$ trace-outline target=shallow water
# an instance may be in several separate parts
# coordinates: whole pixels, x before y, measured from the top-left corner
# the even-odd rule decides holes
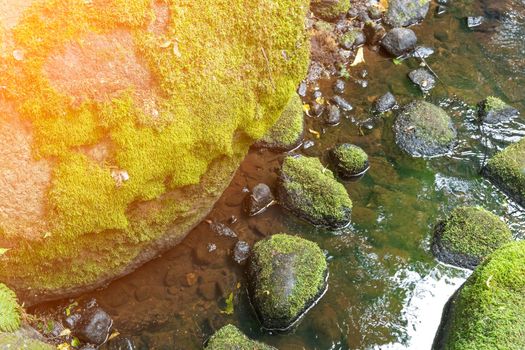
[[[209,216],[209,220],[229,223],[241,239],[252,244],[263,237],[280,232],[295,234],[317,242],[327,255],[330,271],[329,290],[317,306],[308,313],[295,332],[285,335],[268,334],[262,331],[246,296],[243,272],[232,260],[231,252],[237,239],[219,236],[204,222],[196,227],[180,245],[128,276],[114,282],[106,289],[85,295],[84,299],[96,298],[100,305],[112,316],[121,335],[131,337],[139,349],[201,349],[203,343],[215,330],[228,323],[235,324],[248,335],[284,350],[301,349],[429,349],[441,317],[442,307],[470,272],[439,264],[432,256],[429,249],[432,226],[456,205],[480,205],[497,214],[509,223],[516,238],[525,238],[525,230],[520,223],[525,219],[525,212],[478,174],[482,164],[498,150],[525,135],[524,117],[507,124],[481,128],[475,123],[477,102],[489,95],[497,95],[525,112],[525,0],[487,2],[454,1],[447,15],[436,17],[432,8],[425,23],[414,27],[421,45],[433,47],[437,52],[426,60],[440,78],[440,84],[425,97],[405,76],[419,65],[419,60],[409,59],[398,65],[374,52],[365,49],[366,64],[349,71],[356,78],[366,68],[369,85],[365,89],[349,80],[345,96],[355,107],[337,127],[327,127],[319,119],[307,118],[307,127],[321,132],[320,139],[307,132],[304,140],[316,142],[313,147],[295,151],[326,160],[326,151],[338,143],[349,142],[359,145],[369,154],[371,167],[367,174],[357,182],[344,182],[354,203],[351,226],[336,232],[315,228],[276,206],[251,219],[242,213],[241,204],[247,189],[261,182],[275,186],[281,155],[266,151],[251,150],[230,185]],[[415,159],[403,153],[394,143],[392,129],[393,115],[374,116],[369,112],[374,98],[392,90],[401,104],[423,97],[444,107],[452,117],[459,133],[459,142],[452,155],[432,159]],[[465,18],[469,15],[486,15],[488,20],[476,31],[467,30]],[[234,294],[234,314],[225,314],[225,297]],[[326,80],[319,86],[326,97],[330,97],[332,81]],[[38,307],[38,312],[69,303],[63,301]],[[214,244],[217,248],[209,253],[209,244]]]

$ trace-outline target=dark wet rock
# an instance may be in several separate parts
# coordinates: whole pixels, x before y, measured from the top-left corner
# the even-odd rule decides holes
[[[207,350],[277,350],[277,349],[268,345],[250,339],[234,326],[230,324],[223,327],[214,334],[209,340],[205,348]]]
[[[479,117],[482,122],[492,124],[506,122],[511,121],[519,115],[519,111],[513,107],[507,104],[503,101],[497,97],[489,96],[478,104],[479,107],[478,112]]]
[[[311,105],[310,114],[311,116],[316,117],[320,116],[324,111],[325,110],[325,106],[322,104],[315,102],[314,101]]]
[[[335,105],[329,105],[327,109],[327,114],[325,118],[325,122],[330,125],[336,125],[340,123],[341,119],[341,115],[339,107]]]
[[[91,304],[79,311],[80,318],[72,330],[72,333],[84,342],[92,344],[99,345],[105,342],[109,336],[111,327],[113,322],[110,316],[102,309],[95,304]]]
[[[274,197],[271,190],[268,185],[261,183],[254,186],[254,187],[249,195],[245,198],[244,207],[246,212],[249,216],[253,216],[258,214],[262,212],[273,203]]]
[[[294,94],[281,115],[277,121],[262,139],[261,139],[253,146],[259,148],[268,148],[277,151],[283,151],[290,150],[296,147],[301,143],[304,133],[304,121],[302,101],[298,95]]]
[[[475,28],[479,26],[483,23],[484,19],[484,17],[480,16],[471,16],[467,18],[467,24],[468,28]]]
[[[318,99],[322,97],[323,95],[322,96],[322,91],[318,89],[314,91],[313,94],[313,98]]]
[[[453,210],[447,219],[437,224],[434,231],[434,238],[432,244],[432,251],[438,260],[448,264],[470,269],[474,269],[484,258],[503,245],[512,241],[512,233],[506,224],[497,216],[480,207],[458,207]]]
[[[237,238],[237,234],[229,227],[225,224],[220,222],[210,222],[209,225],[211,230],[218,235],[221,236],[233,238]]]
[[[436,80],[433,74],[429,72],[426,68],[420,68],[410,72],[408,75],[411,81],[415,84],[424,92],[430,91],[436,84]]]
[[[434,48],[419,46],[415,48],[410,54],[411,57],[420,58],[427,58],[434,54]]]
[[[491,158],[483,169],[483,173],[489,180],[523,207],[525,207],[525,138],[522,138],[520,141],[509,146]]]
[[[386,30],[381,24],[373,22],[367,22],[364,28],[364,33],[366,38],[366,42],[371,46],[373,46],[378,45],[383,38],[386,34]]]
[[[303,145],[303,149],[305,149],[305,150],[310,148],[314,146],[315,144],[315,142],[311,140],[306,141]]]
[[[306,96],[307,90],[307,83],[303,81],[304,82],[301,82],[298,88],[297,92],[299,96],[304,97]]]
[[[437,3],[440,5],[447,5],[449,4],[449,0],[437,0]]]
[[[333,89],[335,93],[339,93],[340,94],[344,92],[345,88],[345,83],[343,80],[339,79],[338,78],[334,84]]]
[[[254,247],[248,270],[251,300],[262,324],[266,329],[285,330],[292,328],[301,318],[308,309],[323,295],[327,285],[327,278],[328,272],[326,259],[321,249],[313,242],[297,237],[284,234],[276,234],[264,240],[257,242]]]
[[[478,266],[460,289],[454,295],[445,307],[441,323],[432,348],[436,350],[494,349],[519,350],[525,349],[525,338],[522,333],[525,328],[525,306],[523,295],[525,288],[525,241],[519,241],[505,245],[493,253]]]
[[[75,313],[65,318],[64,323],[66,327],[70,329],[74,329],[81,318],[81,315],[77,313]]]
[[[349,111],[353,110],[353,106],[342,97],[338,95],[334,95],[336,96],[333,96],[332,101],[340,108],[345,111]]]
[[[317,16],[326,20],[331,21],[343,16],[347,13],[350,8],[350,0],[311,0],[310,6],[313,13]]]
[[[416,46],[417,42],[417,38],[415,34],[411,29],[403,28],[394,28],[385,35],[381,42],[381,46],[390,54],[396,57],[400,56],[413,50]]]
[[[331,150],[330,154],[336,170],[339,175],[344,178],[349,178],[363,174],[369,168],[368,155],[364,151],[364,150],[357,146],[352,144],[341,144]]]
[[[421,22],[425,18],[430,6],[430,0],[390,0],[389,3],[388,9],[385,16],[385,22],[393,27],[404,27]]]
[[[356,28],[351,28],[351,29],[347,31],[339,37],[339,44],[344,48],[348,50],[350,50],[354,48],[362,45],[366,42],[366,38],[364,34],[360,29]]]
[[[250,252],[250,246],[247,242],[243,241],[238,241],[235,246],[234,249],[234,253],[233,257],[234,261],[238,263],[238,264],[242,264],[248,259]]]
[[[322,77],[323,77],[325,69],[324,68],[319,62],[315,61],[311,61],[307,75],[307,81],[312,82],[314,82],[318,80]]]
[[[136,348],[134,342],[130,338],[124,337],[118,337],[109,341],[107,347],[106,345],[107,350],[135,350]]]
[[[374,109],[376,112],[383,113],[388,111],[394,108],[397,104],[395,97],[391,92],[387,92],[376,100],[375,102]]]
[[[335,180],[333,173],[325,168],[317,158],[312,158],[301,156],[296,157],[288,156],[283,161],[278,189],[278,197],[282,205],[297,215],[317,225],[322,225],[332,227],[341,227],[345,226],[349,223],[350,219],[352,203],[344,186]]]
[[[398,115],[394,124],[395,137],[397,145],[402,149],[413,156],[417,157],[426,156],[435,156],[445,154],[451,151],[454,146],[456,137],[456,131],[452,123],[451,119],[443,109],[430,103],[423,101],[414,101],[403,108]]]

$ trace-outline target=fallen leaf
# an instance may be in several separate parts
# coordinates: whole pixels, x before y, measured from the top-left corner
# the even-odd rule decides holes
[[[310,110],[310,105],[308,104],[303,104],[303,108],[304,112],[308,113]]]
[[[47,238],[51,237],[51,233],[49,232],[45,232],[43,237],[44,239]]]
[[[392,61],[394,65],[398,65],[402,64],[403,60],[396,58],[395,57]]]
[[[70,335],[71,335],[71,330],[67,328],[66,328],[58,335],[61,337],[66,337]]]
[[[0,256],[1,256],[8,252],[10,249],[6,248],[0,248]]]
[[[167,47],[171,46],[172,42],[168,40],[159,45],[161,49],[162,48],[169,48]]]
[[[364,56],[364,52],[363,47],[360,47],[357,52],[357,53],[353,62],[350,66],[356,66],[362,63],[365,63]]]
[[[74,347],[79,347],[81,345],[80,340],[76,337],[75,336],[71,342],[71,345]]]
[[[71,349],[70,344],[66,343],[62,343],[57,346],[57,350],[69,350]]]
[[[225,301],[226,305],[225,309],[220,311],[221,313],[225,314],[230,315],[234,313],[233,296],[233,292],[232,292]]]
[[[326,102],[325,101],[324,97],[320,96],[321,97],[316,98],[316,100],[315,100],[318,104],[322,105]]]
[[[317,131],[309,128],[308,131],[312,134],[318,139],[320,138],[320,133]]]
[[[173,52],[176,57],[180,58],[182,55],[179,49],[178,43],[176,42],[174,43],[173,44]]]
[[[120,335],[121,334],[117,331],[115,331],[108,337],[108,341],[113,339]]]

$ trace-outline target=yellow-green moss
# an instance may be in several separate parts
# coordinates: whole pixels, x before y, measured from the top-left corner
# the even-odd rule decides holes
[[[38,340],[23,336],[18,334],[8,333],[0,333],[0,349],[25,350],[53,350],[57,348],[45,343]]]
[[[120,0],[87,2],[82,0],[42,0],[32,6],[13,30],[16,47],[26,53],[23,61],[9,57],[0,67],[0,85],[6,86],[7,98],[14,103],[22,118],[32,122],[35,142],[33,149],[35,156],[49,159],[54,164],[52,184],[47,205],[50,236],[41,242],[18,243],[0,263],[0,275],[27,287],[32,286],[37,290],[86,284],[122,269],[150,243],[164,234],[172,218],[162,217],[161,223],[131,216],[130,211],[137,203],[157,199],[168,193],[199,184],[213,162],[220,159],[230,165],[215,175],[226,182],[233,168],[253,141],[260,138],[275,122],[306,72],[309,48],[304,28],[304,19],[308,5],[306,1],[280,0],[262,3],[248,3],[241,1],[172,0],[166,2],[170,10],[170,19],[164,34],[154,34],[145,29],[154,16],[149,0]],[[138,52],[145,60],[157,83],[159,118],[154,123],[133,101],[133,86],[120,96],[105,102],[87,100],[77,107],[72,102],[72,98],[56,91],[42,72],[47,57],[70,41],[81,43],[88,33],[108,34],[118,29],[130,30]],[[204,193],[217,196],[224,184],[215,184],[213,189],[194,187],[179,200],[171,197],[168,205],[187,209]],[[114,147],[106,162],[101,164],[84,155],[79,148],[107,141]],[[130,179],[119,186],[111,176],[111,170],[126,170]],[[70,273],[42,268],[49,264],[55,268],[57,263],[72,264]],[[162,45],[166,41],[177,42],[180,55]],[[191,220],[186,217],[182,226],[188,229]],[[39,273],[28,273],[33,266],[39,266]],[[85,261],[76,263],[77,255]]]
[[[275,348],[259,342],[251,340],[234,326],[230,324],[223,327],[214,334],[210,339],[206,347],[209,350],[276,350]]]

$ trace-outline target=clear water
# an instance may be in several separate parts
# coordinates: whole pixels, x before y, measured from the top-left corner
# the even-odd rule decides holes
[[[366,65],[350,70],[355,78],[366,68],[369,82],[367,89],[348,81],[345,97],[356,107],[337,127],[326,127],[319,119],[307,118],[308,128],[322,132],[320,139],[307,132],[304,139],[316,142],[313,147],[298,152],[325,160],[326,151],[340,142],[350,142],[363,147],[370,157],[371,169],[361,180],[345,184],[354,203],[352,226],[336,232],[315,228],[275,206],[258,216],[249,219],[242,213],[241,203],[246,194],[244,190],[262,182],[275,186],[281,155],[266,151],[252,151],[240,167],[231,184],[207,219],[228,223],[233,216],[238,220],[230,225],[241,239],[252,244],[266,236],[280,232],[295,234],[317,242],[328,257],[330,273],[329,291],[293,333],[285,335],[268,334],[262,331],[247,299],[243,270],[232,261],[231,254],[236,240],[219,236],[204,222],[194,229],[180,245],[128,276],[114,282],[106,289],[81,296],[85,299],[95,298],[112,316],[121,335],[132,338],[138,349],[201,349],[204,342],[215,330],[228,323],[235,324],[248,335],[284,350],[311,349],[430,349],[444,305],[470,272],[439,264],[431,255],[429,246],[433,224],[456,205],[480,205],[497,214],[509,223],[517,240],[525,236],[523,224],[525,212],[479,175],[480,167],[487,158],[501,148],[525,135],[524,120],[519,119],[507,124],[480,128],[474,122],[476,116],[475,103],[489,95],[499,96],[524,112],[525,106],[525,0],[492,1],[454,1],[446,15],[436,18],[433,7],[425,23],[414,27],[421,45],[433,47],[437,52],[426,61],[440,78],[440,84],[426,97],[408,81],[407,73],[419,65],[419,60],[411,59],[398,65],[376,53],[365,49]],[[431,159],[414,159],[399,150],[393,140],[392,125],[394,116],[375,117],[369,112],[374,99],[389,90],[394,93],[401,105],[419,97],[440,104],[449,112],[459,132],[459,142],[452,155]],[[485,15],[488,19],[481,31],[472,31],[466,27],[465,16]],[[223,313],[226,296],[234,294],[234,314]],[[326,97],[330,97],[332,81],[326,80],[319,86]],[[67,304],[63,301],[39,307],[39,311]],[[216,250],[208,252],[209,243],[216,244]]]

